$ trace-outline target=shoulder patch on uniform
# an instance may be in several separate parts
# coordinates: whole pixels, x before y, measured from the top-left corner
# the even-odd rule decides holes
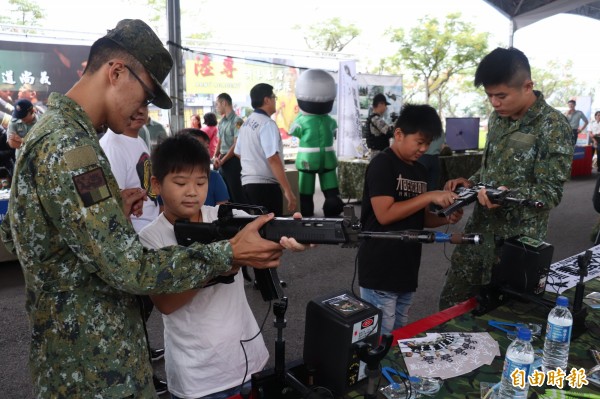
[[[66,152],[64,156],[66,163],[70,170],[80,169],[88,166],[93,165],[98,163],[98,158],[96,153],[91,145],[85,145]]]
[[[76,189],[85,207],[88,207],[98,203],[111,197],[111,194],[102,168],[98,167],[87,172],[74,176],[73,179]]]

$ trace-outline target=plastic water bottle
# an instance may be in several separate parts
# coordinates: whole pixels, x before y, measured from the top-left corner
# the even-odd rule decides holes
[[[546,372],[561,367],[565,372],[567,369],[567,365],[573,320],[572,316],[568,308],[568,298],[563,296],[559,296],[556,301],[556,305],[551,311],[548,316],[543,354],[542,367],[543,371]]]
[[[500,386],[498,393],[496,398],[500,399],[527,398],[528,390],[529,386],[528,381],[531,366],[534,361],[534,350],[531,344],[531,331],[523,326],[518,329],[517,337],[507,348]],[[513,385],[513,379],[511,375],[516,368],[525,371],[522,375],[524,384],[524,388]],[[515,380],[516,384],[520,381]]]

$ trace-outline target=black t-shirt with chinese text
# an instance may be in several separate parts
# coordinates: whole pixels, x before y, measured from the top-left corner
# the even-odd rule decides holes
[[[388,196],[393,197],[395,202],[407,200],[427,192],[427,172],[424,166],[416,162],[409,164],[397,157],[390,147],[372,159],[368,166],[365,175],[361,215],[362,231],[385,231],[420,230],[424,228],[425,209],[421,210],[402,220],[383,226],[377,221],[369,198],[380,196]],[[411,292],[416,290],[418,282],[418,276],[421,254],[421,243],[405,243],[398,240],[373,238],[363,240],[360,246],[358,254],[358,265],[359,285],[364,288],[395,292]]]

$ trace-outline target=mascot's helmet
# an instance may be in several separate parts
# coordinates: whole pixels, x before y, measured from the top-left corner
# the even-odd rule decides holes
[[[303,111],[307,113],[320,115],[327,114],[331,112],[336,95],[336,86],[334,78],[326,71],[319,69],[309,69],[299,75],[296,85],[296,89],[295,93],[298,101],[299,108]]]

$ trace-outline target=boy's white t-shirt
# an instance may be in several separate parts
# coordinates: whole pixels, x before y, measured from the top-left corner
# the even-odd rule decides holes
[[[165,350],[165,367],[169,391],[175,395],[184,398],[196,398],[241,385],[247,363],[239,341],[251,338],[257,334],[259,328],[245,296],[243,279],[238,272],[232,284],[218,284],[200,289],[191,302],[169,315],[163,315]],[[162,213],[157,219],[142,230],[139,235],[142,244],[148,248],[156,249],[177,244],[173,226]],[[269,355],[262,335],[258,335],[254,340],[243,343],[248,359],[248,370],[246,381],[256,372],[261,371],[266,365]],[[218,207],[203,206],[201,210],[204,222],[211,222],[217,219]]]
[[[158,217],[160,210],[156,196],[152,196],[150,183],[151,171],[150,152],[144,140],[139,137],[134,138],[121,134],[117,134],[108,129],[99,142],[101,147],[108,158],[112,172],[121,190],[128,188],[143,188],[150,194],[143,205],[143,214],[139,217],[131,215],[130,218],[135,231],[138,232],[147,225]]]

